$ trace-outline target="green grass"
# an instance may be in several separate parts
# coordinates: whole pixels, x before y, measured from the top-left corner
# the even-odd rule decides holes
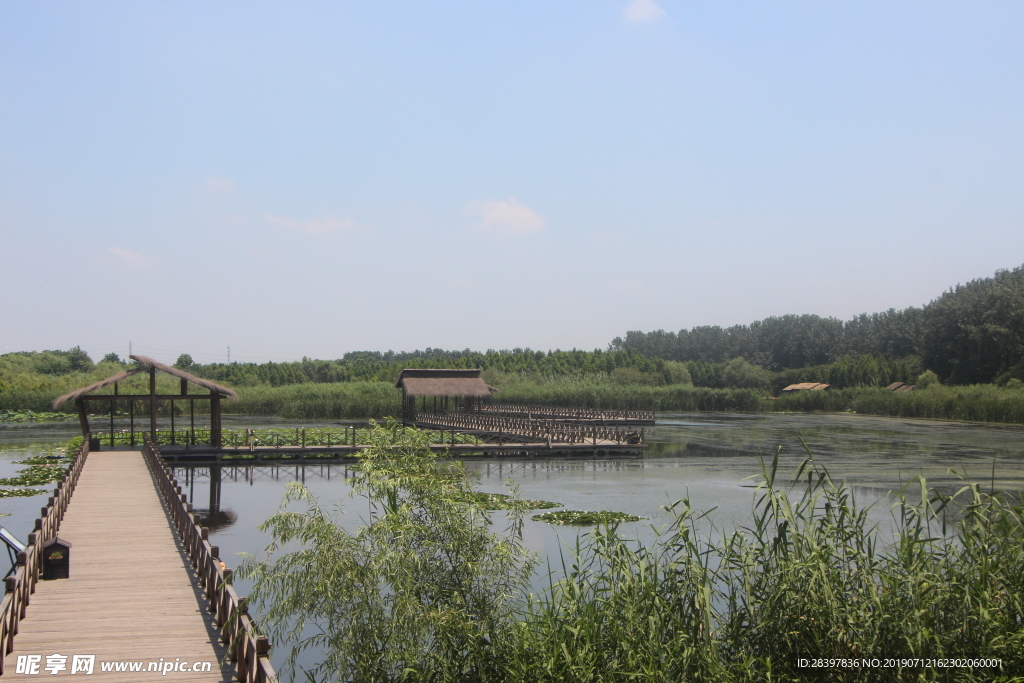
[[[225,413],[261,415],[274,415],[287,418],[326,419],[353,419],[397,416],[401,414],[401,394],[388,382],[348,382],[328,384],[299,384],[276,387],[262,386],[240,388],[238,392],[241,400],[237,403],[229,401],[222,403]]]
[[[986,385],[958,386],[936,386],[921,390],[897,393],[871,387],[815,392],[797,392],[770,399],[765,391],[750,389],[716,389],[686,385],[651,386],[618,384],[597,379],[568,379],[548,378],[539,383],[510,382],[500,385],[496,399],[508,403],[590,408],[647,410],[677,412],[849,412],[872,415],[1024,424],[1024,389]],[[401,415],[400,394],[389,382],[344,382],[329,384],[305,383],[275,387],[261,386],[239,388],[240,402],[225,401],[222,405],[227,414],[268,415],[299,419],[367,419]],[[32,410],[46,410],[55,393],[50,391],[29,402]],[[17,391],[0,392],[0,405],[23,404]],[[205,411],[207,402],[199,401],[196,407]]]

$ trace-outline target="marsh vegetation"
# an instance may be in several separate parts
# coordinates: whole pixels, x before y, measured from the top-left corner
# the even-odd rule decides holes
[[[273,538],[269,557],[250,557],[238,575],[254,580],[253,603],[277,644],[297,654],[322,649],[317,665],[304,667],[311,680],[409,681],[727,681],[808,680],[798,664],[799,657],[995,658],[1000,668],[909,666],[884,672],[884,680],[1010,681],[1024,669],[1024,510],[1016,502],[968,481],[951,493],[936,493],[919,477],[898,493],[896,529],[880,530],[850,492],[808,453],[791,480],[780,479],[779,454],[763,462],[749,523],[736,528],[707,527],[710,511],[693,509],[686,498],[666,507],[673,522],[652,540],[625,535],[615,523],[601,524],[548,563],[560,566],[543,592],[529,594],[529,574],[537,560],[522,544],[524,505],[513,505],[503,522],[467,497],[470,487],[461,468],[437,463],[424,447],[397,430],[379,428],[372,453],[358,466],[355,488],[370,500],[371,516],[356,529],[338,523],[305,488],[291,484],[284,508],[264,525]],[[877,669],[831,670],[832,680],[880,681]]]

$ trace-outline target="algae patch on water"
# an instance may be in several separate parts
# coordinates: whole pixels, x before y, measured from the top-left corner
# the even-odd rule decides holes
[[[546,509],[561,507],[561,504],[549,501],[535,500],[524,500],[516,501],[510,496],[505,494],[478,492],[471,493],[471,501],[483,506],[488,510],[503,510],[512,509],[516,503],[523,503],[527,509],[533,510]]]
[[[645,518],[621,512],[607,511],[592,512],[588,511],[565,510],[531,516],[532,520],[555,524],[581,526],[626,522],[636,522]]]

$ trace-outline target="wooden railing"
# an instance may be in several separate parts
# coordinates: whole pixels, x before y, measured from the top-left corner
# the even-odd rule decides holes
[[[19,629],[19,622],[26,616],[26,609],[34,592],[41,570],[43,544],[56,536],[72,495],[89,452],[87,440],[82,445],[71,464],[62,476],[47,503],[41,510],[41,517],[36,519],[33,532],[29,533],[26,549],[17,554],[16,571],[5,579],[5,592],[0,609],[0,645],[2,649],[0,657],[0,676],[3,672],[4,659],[13,649],[13,641]]]
[[[222,448],[281,447],[343,447],[369,443],[367,438],[370,428],[346,427],[332,428],[298,428],[257,430],[253,429],[236,430],[222,429]],[[211,431],[205,428],[197,429],[186,428],[177,430],[161,429],[156,431],[156,445],[207,446],[211,443]],[[92,436],[99,439],[101,446],[135,446],[142,443],[145,437],[151,437],[149,432],[144,433],[123,430],[114,432],[112,437],[109,431],[92,432]]]
[[[530,419],[544,419],[566,421],[577,421],[619,423],[634,423],[655,424],[655,413],[651,411],[595,409],[548,406],[535,406],[515,404],[490,404],[482,407],[479,412],[483,414],[510,417],[520,417]]]
[[[510,442],[559,444],[612,443],[618,445],[643,443],[643,433],[622,428],[544,420],[516,418],[467,413],[449,413],[445,414],[419,414],[416,421],[418,426],[433,428],[448,428],[467,431],[485,435],[502,443]]]
[[[157,449],[147,437],[143,446],[143,453],[182,542],[208,599],[222,639],[228,648],[229,658],[235,662],[238,679],[243,683],[276,683],[277,678],[268,656],[270,647],[267,637],[258,634],[254,622],[248,614],[245,598],[239,598],[230,582],[232,573],[219,559],[219,547],[209,544],[207,528],[201,526],[199,515],[192,512],[192,507],[170,468],[165,465]]]

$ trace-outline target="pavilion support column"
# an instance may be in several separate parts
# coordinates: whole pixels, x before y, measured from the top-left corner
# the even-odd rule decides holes
[[[157,442],[156,391],[156,368],[151,366],[149,370],[150,380],[150,425],[151,439],[155,447]]]
[[[211,390],[211,443],[213,447],[219,449],[222,445],[221,418],[221,408],[220,401],[221,397],[218,392]]]
[[[75,400],[81,431],[82,429],[83,438],[87,443],[91,437],[87,414],[85,408],[85,402],[80,398]]]

